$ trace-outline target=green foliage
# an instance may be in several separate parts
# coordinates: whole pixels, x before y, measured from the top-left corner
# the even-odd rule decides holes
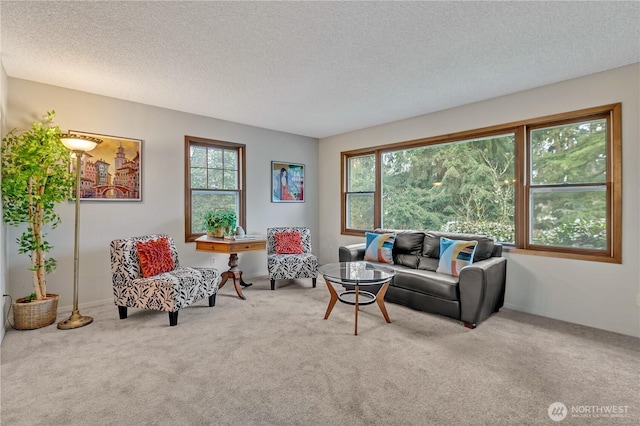
[[[588,183],[606,183],[606,121],[603,119],[548,128],[538,129],[532,132],[532,183],[537,184]]]
[[[60,128],[52,125],[55,118],[55,111],[49,111],[44,117],[42,121],[33,123],[31,128],[24,131],[12,130],[3,138],[1,151],[3,220],[10,225],[17,226],[27,223],[27,229],[17,240],[20,254],[29,254],[31,261],[30,269],[34,275],[34,291],[38,301],[46,296],[46,285],[44,272],[52,272],[56,264],[54,259],[45,256],[53,247],[45,240],[44,225],[48,224],[53,230],[59,223],[60,219],[54,208],[57,203],[68,200],[75,182],[74,175],[68,170],[70,153],[60,141]]]
[[[557,246],[602,249],[606,248],[606,222],[603,220],[587,220],[577,219],[571,223],[563,223],[551,229],[547,229],[540,231],[534,231],[534,244],[545,244]]]
[[[192,233],[202,233],[208,231],[205,222],[205,215],[210,211],[214,211],[219,209],[232,210],[236,209],[238,194],[234,192],[230,193],[222,193],[214,191],[192,191]]]
[[[204,220],[204,224],[208,232],[215,232],[215,229],[222,228],[225,235],[230,235],[235,227],[237,217],[235,211],[232,210],[218,209],[219,210],[209,211],[205,214]]]
[[[192,189],[225,190],[238,190],[238,153],[234,150],[225,149],[214,147],[194,146],[190,146],[190,177]]]
[[[466,233],[492,236],[497,241],[508,243],[513,243],[514,233],[514,228],[513,224],[509,224],[496,222],[485,222],[453,222],[449,223],[444,227],[441,230],[448,232]]]
[[[457,232],[478,232],[482,228],[499,241],[510,242],[514,240],[514,155],[514,140],[512,135],[441,145],[429,146],[385,153],[382,158],[383,174],[383,224],[384,228],[445,230],[455,225],[461,229]]]
[[[373,229],[374,202],[374,198],[373,194],[367,194],[350,194],[348,200],[350,208],[349,211],[349,221],[353,228],[360,229]]]
[[[372,154],[363,156],[353,157],[349,159],[349,168],[351,172],[349,183],[350,185],[349,192],[373,192],[375,189],[375,158]]]

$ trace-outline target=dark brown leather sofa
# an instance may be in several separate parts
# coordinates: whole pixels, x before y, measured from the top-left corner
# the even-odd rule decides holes
[[[463,322],[465,326],[472,329],[503,306],[506,282],[506,260],[502,255],[502,245],[485,236],[431,231],[375,229],[375,233],[395,233],[396,237],[393,252],[394,265],[388,265],[396,269],[396,274],[385,295],[385,300],[419,310],[446,316]],[[463,268],[458,277],[435,272],[438,266],[441,237],[457,240],[473,240],[478,241],[472,264]],[[339,251],[339,262],[364,260],[365,243],[340,246]]]

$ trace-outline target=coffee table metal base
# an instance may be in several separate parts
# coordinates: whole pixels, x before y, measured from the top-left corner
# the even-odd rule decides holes
[[[387,323],[391,323],[383,300],[389,285],[389,281],[385,282],[376,295],[367,291],[359,291],[360,286],[356,284],[354,286],[354,290],[348,290],[338,294],[331,282],[325,278],[325,282],[330,294],[330,300],[325,315],[324,319],[327,320],[331,312],[337,301],[340,300],[341,302],[355,306],[355,322],[354,335],[358,335],[358,313],[360,305],[368,305],[376,302]],[[360,297],[364,297],[365,301],[359,301]],[[339,285],[343,283],[335,283]]]

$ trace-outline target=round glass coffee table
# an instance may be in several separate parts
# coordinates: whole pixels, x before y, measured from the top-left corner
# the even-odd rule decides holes
[[[387,323],[391,323],[384,302],[384,296],[391,280],[396,273],[395,269],[366,261],[359,261],[355,262],[344,262],[327,264],[318,268],[318,272],[322,274],[330,294],[330,299],[324,319],[328,318],[335,304],[339,300],[344,303],[355,306],[355,329],[354,334],[358,335],[358,314],[359,306],[377,303]],[[360,287],[381,286],[376,294],[369,291],[360,289]],[[338,293],[334,284],[343,286],[345,290]]]

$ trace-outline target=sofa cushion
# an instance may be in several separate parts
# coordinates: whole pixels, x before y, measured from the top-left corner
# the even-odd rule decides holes
[[[419,260],[419,256],[414,254],[397,254],[395,257],[395,264],[403,265],[411,268],[416,269],[418,268]]]
[[[424,232],[418,231],[400,231],[396,233],[396,241],[394,247],[394,252],[398,253],[407,254],[419,254],[422,252],[422,248],[424,237]]]
[[[455,301],[459,300],[459,293],[458,286],[459,278],[449,275],[428,271],[403,267],[395,267],[396,273],[391,285],[400,288]]]
[[[380,228],[376,228],[374,232],[379,234],[384,233],[392,233],[396,235],[396,239],[394,244],[393,251],[394,263],[410,267],[415,269],[418,268],[419,258],[422,251],[422,246],[425,234],[423,231],[415,230],[401,230]]]
[[[436,271],[438,267],[439,259],[437,258],[427,257],[423,256],[419,256],[418,259],[419,260],[418,265],[418,269],[424,270],[431,271],[435,272]]]
[[[364,256],[364,260],[393,264],[394,262],[392,253],[395,240],[395,235],[390,233],[380,234],[366,232],[366,244]]]
[[[428,231],[425,235],[422,256],[435,258],[439,258],[440,248],[440,238],[442,237],[454,240],[476,241],[478,242],[473,259],[474,262],[487,259],[491,257],[494,249],[494,240],[490,237],[483,235],[479,235],[460,233],[453,233],[434,231]]]
[[[421,231],[397,231],[393,250],[395,263],[407,266],[415,269],[418,267],[419,257],[422,251],[422,246],[425,234]]]
[[[447,238],[442,237],[440,240],[440,257],[438,267],[436,272],[455,276],[459,276],[460,270],[464,267],[472,264],[474,255],[478,242],[476,241],[452,240]]]

